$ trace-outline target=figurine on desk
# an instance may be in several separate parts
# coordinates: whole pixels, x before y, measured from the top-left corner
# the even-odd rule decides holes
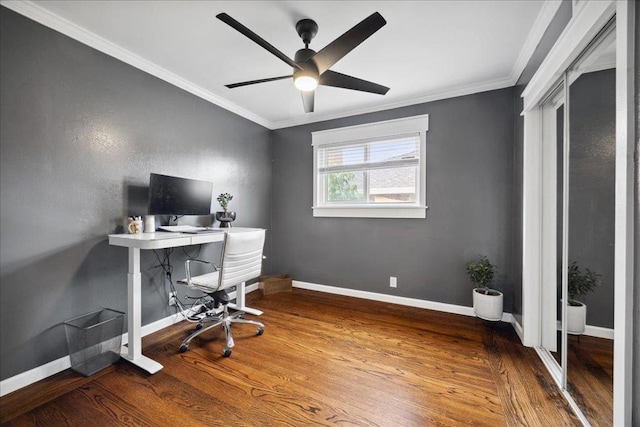
[[[142,218],[139,216],[131,216],[129,217],[128,218],[128,225],[127,229],[129,234],[138,234],[142,233],[143,229],[143,225]]]

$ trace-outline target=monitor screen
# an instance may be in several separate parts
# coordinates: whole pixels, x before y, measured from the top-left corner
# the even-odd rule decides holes
[[[169,176],[151,173],[150,175],[149,196],[149,214],[154,215],[209,215],[211,212],[212,186],[211,182]]]

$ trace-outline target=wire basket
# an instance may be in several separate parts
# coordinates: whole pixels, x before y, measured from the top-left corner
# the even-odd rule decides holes
[[[124,312],[109,309],[103,309],[68,320],[64,322],[68,348],[71,361],[71,368],[82,375],[89,376],[103,369],[119,360],[123,329]]]

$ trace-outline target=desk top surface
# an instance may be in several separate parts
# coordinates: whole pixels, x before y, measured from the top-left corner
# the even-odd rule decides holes
[[[143,249],[160,249],[164,248],[185,246],[224,241],[224,233],[239,233],[257,230],[260,230],[257,228],[234,227],[227,229],[220,229],[224,232],[216,232],[196,234],[169,232],[160,232],[133,234],[112,234],[108,235],[110,245]]]

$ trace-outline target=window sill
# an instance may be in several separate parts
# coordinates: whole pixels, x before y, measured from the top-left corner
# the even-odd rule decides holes
[[[357,206],[352,205],[348,206],[326,207],[313,207],[313,217],[345,217],[368,218],[396,218],[419,219],[426,219],[426,214],[427,206],[399,206],[395,205],[385,206]]]

